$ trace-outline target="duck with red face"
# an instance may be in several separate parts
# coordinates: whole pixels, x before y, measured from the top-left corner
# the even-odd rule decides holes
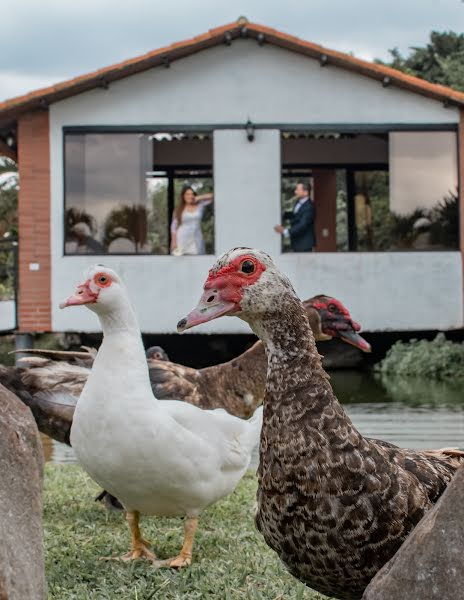
[[[287,278],[264,252],[247,248],[236,248],[221,256],[210,270],[199,305],[177,325],[180,331],[221,316],[236,316],[248,322],[265,346],[267,366],[263,422],[260,443],[256,523],[267,544],[276,552],[293,575],[315,590],[342,600],[360,600],[371,578],[391,559],[419,521],[441,496],[457,470],[464,462],[464,452],[448,449],[425,451],[402,449],[383,441],[365,438],[355,427],[334,394],[315,344],[305,309]],[[345,330],[339,323],[344,314],[340,305],[320,298],[332,325],[327,329],[341,336]],[[356,334],[356,323],[350,326]]]
[[[254,254],[247,254],[245,249],[238,248],[231,251],[219,259],[215,266],[210,271],[204,286],[204,293],[197,307],[191,311],[187,317],[178,323],[178,329],[181,333],[187,329],[222,316],[238,316],[247,321],[246,314],[243,314],[242,305],[246,306],[247,300],[245,296],[245,292],[253,297],[261,287],[266,286],[265,292],[261,300],[263,309],[272,312],[273,293],[272,284],[268,286],[265,281],[269,278],[269,269],[273,270],[274,266],[269,256],[261,252],[262,261]],[[319,339],[339,338],[365,352],[371,352],[371,346],[359,333],[361,326],[351,318],[350,313],[342,303],[337,299],[322,293],[303,303],[306,309],[314,309],[318,312],[321,325],[321,335]],[[291,287],[290,283],[287,279],[287,284]],[[260,286],[251,288],[256,284]]]

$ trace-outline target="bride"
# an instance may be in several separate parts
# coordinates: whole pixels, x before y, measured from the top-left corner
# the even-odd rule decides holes
[[[175,209],[171,227],[171,253],[174,255],[190,255],[205,254],[205,244],[201,228],[201,223],[205,207],[213,202],[213,194],[210,193],[197,196],[191,185],[185,185],[181,191],[179,204]]]

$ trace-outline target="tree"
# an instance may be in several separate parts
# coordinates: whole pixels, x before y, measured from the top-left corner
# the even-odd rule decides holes
[[[6,233],[10,233],[17,238],[17,206],[19,186],[18,168],[16,163],[11,158],[0,158],[0,237]]]
[[[377,60],[376,62],[386,65],[431,82],[452,87],[460,91],[464,91],[464,34],[458,34],[450,31],[443,32],[431,31],[430,40],[425,47],[412,47],[408,56],[402,56],[398,48],[390,50],[392,60],[388,62]]]

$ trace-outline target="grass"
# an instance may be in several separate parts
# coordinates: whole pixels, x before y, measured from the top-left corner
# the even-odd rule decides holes
[[[181,571],[155,570],[148,562],[140,560],[129,564],[114,561],[106,562],[98,561],[99,556],[120,555],[129,550],[129,533],[121,513],[109,513],[93,500],[99,489],[77,465],[48,465],[45,474],[44,517],[48,590],[48,600],[165,600],[194,599],[249,600],[322,600],[323,596],[311,591],[287,573],[277,557],[265,544],[255,528],[253,518],[256,488],[256,478],[252,475],[247,475],[232,495],[206,510],[202,516],[196,538],[192,566]],[[161,559],[177,554],[182,542],[182,520],[147,518],[142,520],[142,531],[145,537],[154,543],[154,549]]]

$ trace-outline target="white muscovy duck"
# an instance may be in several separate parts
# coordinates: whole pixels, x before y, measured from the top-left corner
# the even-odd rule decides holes
[[[266,542],[280,557],[293,575],[311,587],[329,596],[345,600],[359,600],[372,577],[391,559],[405,539],[428,510],[437,502],[455,473],[464,463],[464,452],[454,449],[419,451],[400,448],[384,441],[366,438],[356,428],[335,397],[317,351],[305,311],[290,282],[266,253],[254,249],[236,248],[220,256],[208,274],[200,304],[177,325],[180,331],[225,315],[236,316],[248,322],[265,346],[268,364],[258,475],[258,508],[256,523]]]
[[[204,410],[181,401],[158,401],[152,393],[145,354],[136,316],[120,278],[113,270],[97,265],[89,270],[85,280],[68,299],[61,304],[61,308],[84,304],[98,315],[103,329],[104,338],[76,407],[71,432],[71,442],[79,462],[93,480],[117,497],[125,508],[132,539],[132,549],[121,558],[128,561],[143,556],[159,566],[182,567],[191,564],[193,541],[199,515],[204,508],[232,492],[248,468],[252,450],[258,442],[262,419],[262,407],[258,408],[248,421],[232,416],[222,409]],[[166,561],[159,561],[140,535],[139,514],[173,517],[185,516],[184,543],[179,555]]]

